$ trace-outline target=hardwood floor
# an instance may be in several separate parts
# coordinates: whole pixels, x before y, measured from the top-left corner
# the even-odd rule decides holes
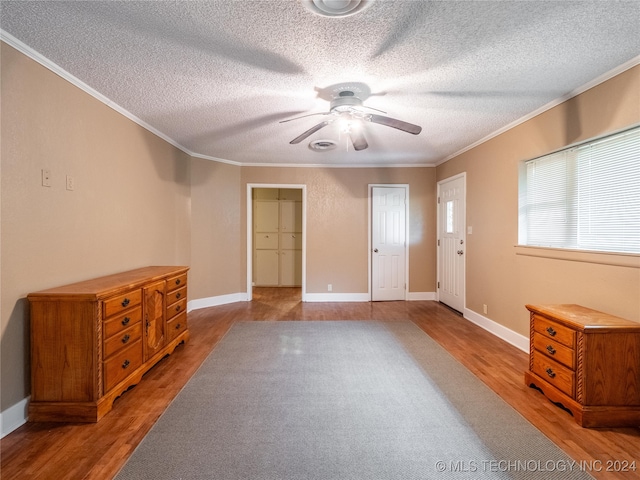
[[[1,479],[112,479],[164,410],[195,372],[206,357],[236,321],[311,320],[356,320],[412,321],[449,351],[457,359],[575,460],[581,462],[596,479],[640,479],[640,429],[584,429],[575,424],[570,415],[549,402],[538,392],[524,385],[523,374],[528,366],[528,355],[507,344],[438,303],[429,301],[357,303],[301,303],[299,289],[280,288],[255,290],[253,302],[243,302],[192,311],[189,315],[190,341],[163,360],[146,374],[142,382],[116,400],[113,410],[96,424],[27,423],[1,440]],[[624,463],[636,461],[636,471],[619,472]]]

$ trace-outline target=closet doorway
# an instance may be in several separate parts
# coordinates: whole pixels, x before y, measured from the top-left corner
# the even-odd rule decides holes
[[[286,288],[298,290],[303,301],[305,294],[305,267],[306,221],[305,208],[306,190],[304,185],[281,185],[249,184],[247,194],[247,267],[248,300],[253,299],[253,288]]]

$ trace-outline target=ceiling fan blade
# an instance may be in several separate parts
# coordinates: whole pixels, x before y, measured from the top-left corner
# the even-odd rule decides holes
[[[353,145],[355,150],[358,151],[366,149],[368,146],[368,144],[361,129],[353,129],[349,134]]]
[[[372,114],[369,118],[369,121],[394,128],[416,135],[420,133],[423,127],[406,122],[392,118],[384,116]]]
[[[278,123],[284,123],[299,119],[311,116],[322,115],[327,115],[331,113],[329,112],[323,112],[321,113],[314,113],[301,116],[285,120],[282,120]]]
[[[303,140],[319,130],[323,128],[331,123],[331,122],[326,120],[316,125],[291,141],[290,144],[295,144],[299,143]]]

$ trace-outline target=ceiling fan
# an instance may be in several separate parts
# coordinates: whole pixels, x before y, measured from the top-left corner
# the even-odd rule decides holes
[[[371,110],[383,113],[387,113],[371,107],[364,106],[363,102],[370,94],[367,86],[358,82],[354,84],[339,84],[320,91],[321,97],[330,100],[330,107],[328,112],[314,113],[280,121],[282,123],[317,115],[332,115],[329,119],[322,121],[289,142],[291,144],[297,144],[323,128],[337,121],[343,123],[341,130],[348,134],[356,151],[367,149],[368,145],[362,127],[365,121],[387,126],[416,135],[421,132],[422,127],[400,120],[366,111]]]

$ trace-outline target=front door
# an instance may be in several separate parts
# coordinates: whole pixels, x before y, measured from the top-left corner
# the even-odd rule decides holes
[[[439,301],[462,313],[465,305],[465,253],[466,249],[465,240],[465,176],[457,176],[438,184],[438,295]]]
[[[372,301],[405,300],[406,277],[406,188],[402,186],[398,187],[372,187],[372,250],[371,254],[372,276]]]

